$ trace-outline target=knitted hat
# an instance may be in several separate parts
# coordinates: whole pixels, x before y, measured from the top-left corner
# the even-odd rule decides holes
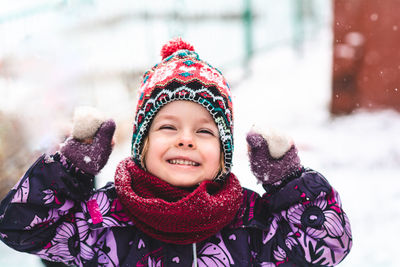
[[[180,38],[176,38],[167,43],[163,46],[161,51],[162,61],[144,74],[139,90],[139,96],[133,130],[132,147],[132,156],[136,163],[140,165],[141,153],[144,139],[147,134],[153,119],[158,111],[165,105],[173,101],[180,100],[192,101],[205,107],[211,114],[218,128],[224,156],[225,172],[229,173],[232,163],[233,141],[233,121],[232,102],[230,89],[221,72],[204,61],[200,59],[198,55],[194,50],[193,46],[185,42]]]

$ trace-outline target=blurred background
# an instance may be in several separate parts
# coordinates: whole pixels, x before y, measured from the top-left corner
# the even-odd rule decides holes
[[[398,239],[396,233],[400,224],[400,91],[400,20],[396,12],[400,7],[399,0],[280,0],[195,1],[181,0],[126,1],[84,0],[1,0],[0,7],[0,194],[2,198],[40,154],[54,152],[69,133],[73,111],[77,106],[86,105],[97,107],[117,122],[116,146],[108,164],[97,178],[96,186],[100,187],[113,179],[116,164],[130,153],[130,142],[137,90],[143,73],[161,60],[159,53],[163,44],[172,37],[179,36],[193,44],[200,57],[221,70],[230,84],[234,98],[235,124],[235,150],[233,171],[244,185],[262,194],[262,188],[252,176],[247,161],[245,135],[254,124],[260,128],[277,128],[292,136],[298,147],[303,164],[322,172],[341,194],[343,205],[351,221],[354,238],[353,250],[340,266],[400,266],[400,260],[396,256]],[[51,266],[34,256],[13,251],[0,243],[0,266],[17,266],[24,263],[30,266]]]

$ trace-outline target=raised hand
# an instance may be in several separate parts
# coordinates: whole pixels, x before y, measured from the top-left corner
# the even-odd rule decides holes
[[[111,153],[113,144],[112,140],[116,127],[115,123],[112,119],[99,123],[99,120],[89,116],[89,120],[83,120],[79,118],[75,118],[73,135],[71,136],[61,145],[60,152],[77,167],[87,173],[95,175],[105,166]],[[79,123],[79,127],[77,127],[76,123]],[[79,131],[75,130],[79,128]]]
[[[258,180],[263,184],[273,184],[287,177],[292,173],[301,168],[300,160],[298,156],[296,147],[290,139],[283,135],[271,132],[267,135],[254,131],[252,131],[247,134],[247,139],[251,170]]]

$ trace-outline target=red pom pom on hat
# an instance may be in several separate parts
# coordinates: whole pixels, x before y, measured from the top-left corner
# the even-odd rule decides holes
[[[195,51],[193,46],[190,44],[184,41],[181,37],[178,37],[173,39],[164,45],[163,46],[161,50],[161,55],[163,60],[164,59],[171,55],[175,52],[179,50],[186,49],[186,50]]]

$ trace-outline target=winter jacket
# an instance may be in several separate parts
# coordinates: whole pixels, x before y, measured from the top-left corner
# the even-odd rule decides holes
[[[93,189],[93,176],[86,175],[66,161],[62,156],[56,154],[52,156],[43,155],[36,161],[0,204],[0,238],[7,245],[19,251],[31,253],[52,261],[61,261],[68,264],[82,266],[253,266],[330,266],[338,264],[349,252],[352,242],[350,226],[347,216],[343,211],[339,195],[321,174],[309,169],[303,169],[299,175],[288,179],[279,186],[270,190],[262,196],[248,189],[243,189],[243,202],[234,221],[214,236],[196,244],[188,245],[174,245],[155,240],[137,229],[124,212],[116,194],[114,184],[110,183],[98,190]]]

